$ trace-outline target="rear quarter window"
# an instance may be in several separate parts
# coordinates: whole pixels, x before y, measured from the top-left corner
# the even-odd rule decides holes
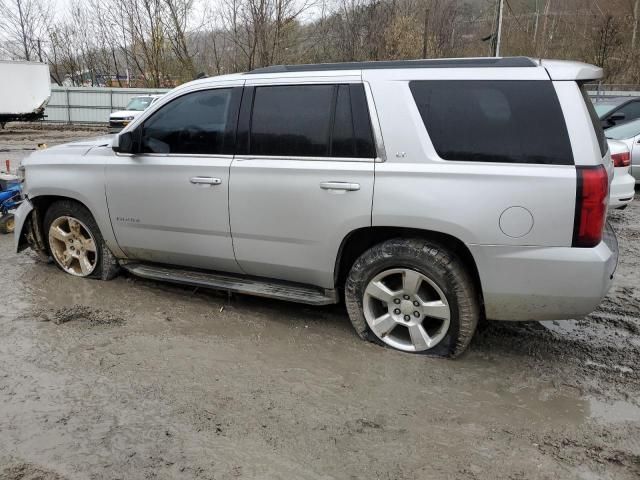
[[[410,81],[410,89],[428,133],[439,156],[444,160],[459,161],[543,164],[573,165],[574,161],[563,113],[551,81],[439,81]]]

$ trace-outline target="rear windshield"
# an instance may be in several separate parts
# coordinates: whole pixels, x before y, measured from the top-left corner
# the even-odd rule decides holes
[[[468,80],[450,81],[410,81],[410,88],[427,131],[439,156],[444,160],[461,161],[572,165],[574,161],[563,113],[551,81],[474,81]]]
[[[589,96],[584,83],[580,87],[583,98],[589,112],[589,115],[592,122],[599,145],[600,149],[601,156],[605,155],[608,149],[608,145],[600,119],[597,113],[592,101]]]

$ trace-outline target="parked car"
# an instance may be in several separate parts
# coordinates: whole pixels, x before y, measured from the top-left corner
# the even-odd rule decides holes
[[[631,162],[630,173],[635,179],[636,184],[640,183],[640,119],[638,119],[633,121],[611,128],[606,131],[607,138],[620,141],[625,143],[631,154]]]
[[[163,95],[143,95],[134,97],[131,99],[124,110],[114,112],[110,114],[109,121],[109,133],[116,133],[122,130],[127,125],[159,99]]]
[[[614,176],[610,187],[609,206],[613,208],[620,209],[626,208],[628,204],[632,202],[635,194],[635,179],[630,173],[631,157],[629,149],[625,143],[615,140],[608,140],[609,149],[614,167]]]
[[[603,128],[607,129],[626,122],[640,118],[640,97],[599,97],[592,99],[594,103],[596,111],[601,122]]]
[[[239,74],[197,80],[174,89],[131,122],[117,137],[54,147],[31,155],[24,162],[26,199],[16,214],[17,251],[29,246],[52,257],[59,268],[74,276],[111,279],[120,267],[142,277],[318,305],[337,303],[342,296],[355,331],[364,339],[407,352],[455,357],[467,348],[481,316],[497,320],[539,320],[577,318],[594,311],[610,287],[618,256],[616,236],[605,224],[612,165],[602,128],[582,84],[602,77],[602,69],[581,63],[515,58],[371,62],[266,67]]]

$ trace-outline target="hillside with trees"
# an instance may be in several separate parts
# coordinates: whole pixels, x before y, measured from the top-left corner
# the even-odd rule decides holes
[[[215,2],[204,0],[70,0],[64,9],[56,9],[49,0],[0,0],[0,58],[46,61],[50,64],[53,82],[77,85],[147,86],[152,87],[173,86],[202,74],[213,75],[242,71],[270,64],[479,56],[489,56],[495,37],[498,0],[219,0]],[[640,84],[640,59],[638,34],[639,0],[505,0],[501,54],[581,60],[604,67],[608,83]]]

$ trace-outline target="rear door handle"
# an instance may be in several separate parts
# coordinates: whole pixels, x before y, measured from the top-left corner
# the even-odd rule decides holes
[[[337,190],[352,191],[356,191],[360,189],[360,184],[356,183],[346,182],[330,181],[320,182],[320,188],[327,190]]]
[[[195,177],[191,177],[190,179],[190,183],[195,184],[216,185],[220,185],[223,181],[219,178],[209,177],[197,176]]]

